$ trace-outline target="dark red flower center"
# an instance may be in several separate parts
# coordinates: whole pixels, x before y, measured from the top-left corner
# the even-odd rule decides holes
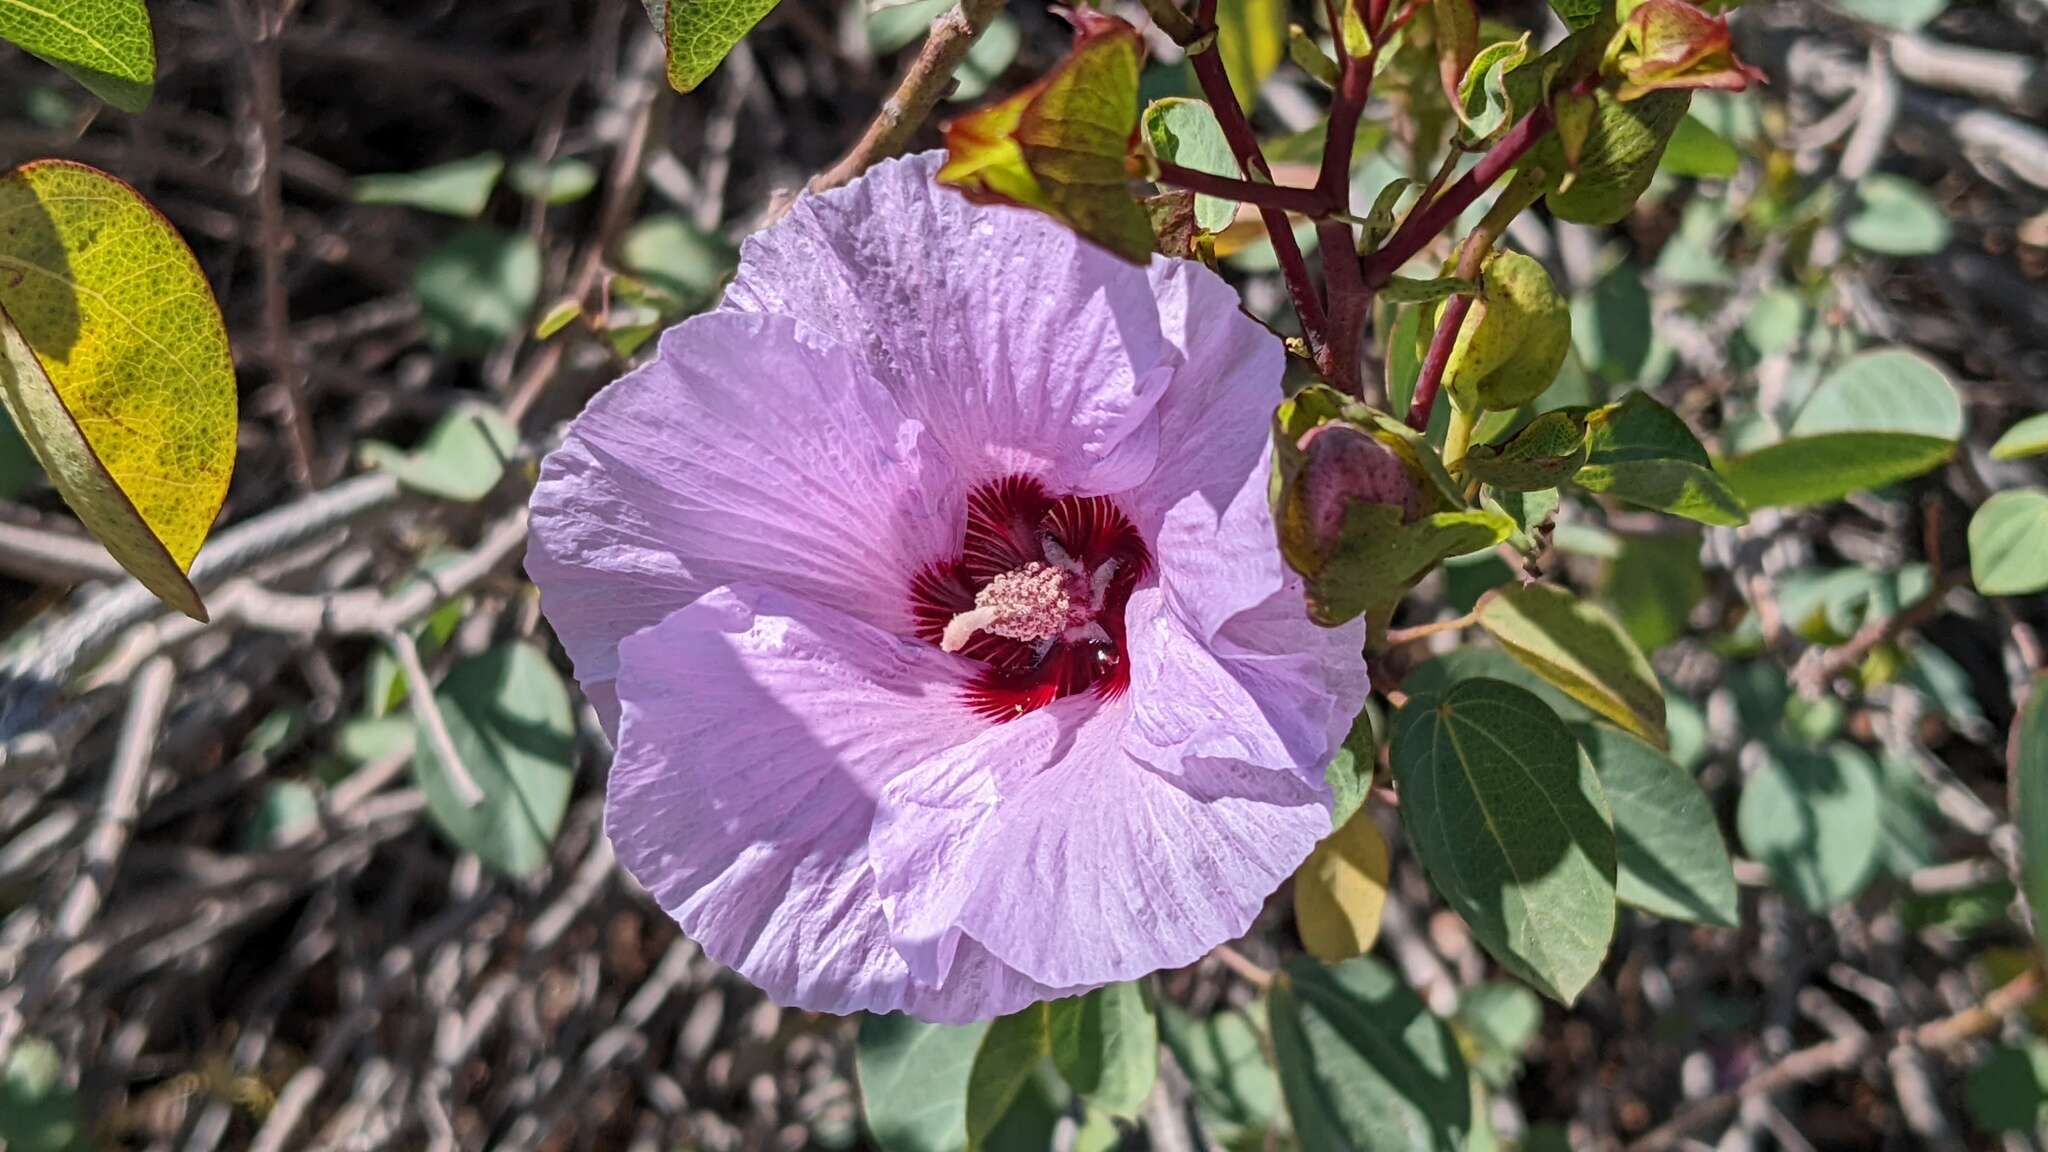
[[[1124,613],[1130,594],[1149,569],[1151,558],[1143,540],[1124,513],[1107,497],[1051,496],[1037,479],[1013,476],[979,487],[969,495],[967,524],[960,557],[925,568],[912,581],[911,596],[917,636],[987,665],[968,690],[973,710],[998,721],[1011,719],[1087,689],[1111,699],[1128,688]]]

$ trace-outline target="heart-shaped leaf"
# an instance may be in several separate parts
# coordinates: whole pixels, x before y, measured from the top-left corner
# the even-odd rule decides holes
[[[414,767],[430,815],[450,840],[496,870],[511,876],[530,876],[545,864],[565,810],[573,781],[574,727],[568,690],[542,650],[525,642],[506,642],[455,666],[435,694],[460,764],[481,793],[480,802],[468,804],[420,717]]]
[[[966,1105],[968,1080],[976,1054],[990,1025],[984,1022],[955,1026],[929,1024],[901,1014],[866,1015],[861,1018],[856,1049],[856,1064],[865,1121],[878,1146],[888,1152],[963,1152],[966,1146]]]
[[[1662,751],[1621,730],[1602,724],[1576,726],[1574,733],[1598,772],[1612,812],[1617,846],[1618,875],[1617,896],[1622,901],[1664,917],[1727,927],[1737,926],[1737,891],[1731,862],[1710,801],[1694,778]]]
[[[1615,838],[1607,800],[1594,769],[1562,722],[1536,695],[1505,682],[1473,678],[1459,682],[1439,695],[1413,696],[1394,718],[1391,757],[1404,826],[1435,887],[1496,959],[1550,996],[1569,1005],[1598,971],[1614,931],[1617,870]]]
[[[1995,493],[1973,516],[1968,531],[1972,578],[1977,590],[1984,595],[2024,595],[2048,588],[2048,489],[2026,488]]]
[[[1852,900],[1874,874],[1881,845],[1881,798],[1876,769],[1865,754],[1852,746],[1838,743],[1823,751],[1778,746],[1744,785],[1737,812],[1737,830],[1745,853],[1767,866],[1776,885],[1816,912]]]
[[[0,177],[0,388],[8,412],[54,484],[80,518],[131,574],[167,603],[202,621],[206,611],[185,574],[221,507],[235,458],[237,392],[227,336],[217,304],[196,260],[170,224],[129,186],[95,169],[63,161],[38,161]]]

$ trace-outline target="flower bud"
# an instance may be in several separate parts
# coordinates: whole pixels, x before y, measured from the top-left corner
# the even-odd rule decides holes
[[[1329,423],[1310,430],[1299,441],[1305,458],[1296,482],[1296,504],[1302,528],[1316,547],[1324,552],[1334,547],[1343,535],[1348,509],[1353,502],[1387,505],[1400,509],[1402,523],[1411,522],[1421,514],[1420,494],[1406,467],[1393,452],[1368,433],[1348,424]]]
[[[1445,371],[1444,387],[1460,409],[1514,409],[1543,393],[1555,379],[1572,345],[1569,308],[1538,260],[1515,252],[1494,252],[1482,264],[1482,290],[1460,330]],[[1427,340],[1444,305],[1437,305],[1421,339]]]

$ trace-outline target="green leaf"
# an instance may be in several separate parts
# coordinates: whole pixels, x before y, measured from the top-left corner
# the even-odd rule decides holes
[[[1508,1087],[1520,1070],[1522,1055],[1539,1031],[1544,1014],[1540,999],[1525,986],[1505,981],[1489,981],[1461,993],[1453,1023],[1466,1042],[1461,1046],[1473,1069],[1485,1083],[1499,1090]]]
[[[1360,809],[1317,845],[1295,874],[1293,886],[1297,927],[1307,952],[1326,963],[1341,962],[1369,951],[1377,939],[1386,897],[1390,865],[1389,849],[1371,814]]]
[[[1616,383],[1638,383],[1650,359],[1654,325],[1652,304],[1641,266],[1625,262],[1606,273],[1591,289],[1577,293],[1570,306],[1575,347],[1588,369],[1604,379]]]
[[[1567,176],[1547,197],[1547,205],[1556,216],[1577,223],[1607,225],[1620,222],[1650,185],[1670,139],[1686,115],[1690,94],[1682,90],[1655,91],[1624,103],[1604,87],[1593,92],[1593,108],[1576,169],[1569,167],[1557,133],[1550,134],[1531,151],[1528,164],[1550,174],[1554,183]]]
[[[1411,696],[1440,695],[1459,682],[1476,679],[1503,681],[1533,693],[1562,720],[1568,724],[1592,723],[1601,718],[1596,712],[1565,694],[1501,648],[1468,643],[1414,668],[1404,679],[1403,687]]]
[[[1377,749],[1374,720],[1375,705],[1369,702],[1356,718],[1344,742],[1324,772],[1333,794],[1332,827],[1341,827],[1362,807],[1369,793],[1375,768]]]
[[[1965,1085],[1965,1105],[1973,1123],[1986,1132],[2036,1133],[2043,1120],[2044,1108],[2048,1108],[2048,1042],[2029,1036],[2016,1045],[1995,1046],[1980,1064],[1971,1069]]]
[[[1216,8],[1216,51],[1222,53],[1226,75],[1241,106],[1249,112],[1256,103],[1259,89],[1278,67],[1287,54],[1287,13],[1285,0],[1220,0]]]
[[[1280,1091],[1277,1076],[1252,1022],[1243,1012],[1225,1009],[1197,1022],[1175,1003],[1160,1004],[1160,1034],[1194,1089],[1196,1109],[1205,1129],[1228,1149],[1261,1148],[1279,1113]]]
[[[1745,524],[1748,518],[1738,498],[1713,467],[1708,455],[1681,418],[1643,392],[1633,392],[1618,402],[1588,415],[1588,457],[1571,481],[1586,491],[1611,495],[1626,502],[1721,527]]]
[[[395,474],[407,488],[448,501],[467,503],[478,501],[495,489],[518,443],[518,431],[502,413],[485,405],[461,405],[442,417],[415,450],[409,453],[380,442],[367,442],[361,451],[366,462]]]
[[[1735,147],[1695,116],[1687,116],[1680,121],[1674,130],[1659,165],[1662,172],[1681,177],[1724,179],[1735,176],[1740,167],[1740,155]]]
[[[1800,292],[1780,285],[1761,293],[1743,321],[1742,334],[1750,346],[1749,350],[1759,356],[1791,351],[1804,333],[1808,320],[1808,310]]]
[[[1620,553],[1610,566],[1602,594],[1637,647],[1651,653],[1684,635],[1691,611],[1706,595],[1707,585],[1700,559],[1700,536],[1694,531],[1681,531],[1667,534],[1620,534]]]
[[[460,357],[480,358],[524,331],[539,294],[542,254],[531,236],[509,234],[483,225],[470,226],[421,260],[413,276],[413,288],[422,305],[422,322],[430,342],[443,351]]]
[[[0,36],[55,66],[106,102],[132,114],[147,109],[152,96],[156,63],[151,23],[143,0],[0,0]]]
[[[1997,492],[1974,513],[1968,531],[1972,578],[1979,594],[2000,596],[2030,594],[2048,587],[2048,489],[2029,488]]]
[[[1492,141],[1506,129],[1512,116],[1518,111],[1510,97],[1506,77],[1509,72],[1522,65],[1529,55],[1529,35],[1525,33],[1519,40],[1493,43],[1480,50],[1467,67],[1459,86],[1460,107],[1454,109],[1465,126],[1466,140],[1474,142]]]
[[[2008,461],[2048,453],[2048,413],[2040,413],[2022,420],[2010,427],[1992,447],[1991,454],[1994,459]]]
[[[1565,589],[1545,583],[1509,588],[1482,608],[1479,623],[1519,660],[1572,697],[1626,729],[1662,747],[1666,742],[1663,693],[1645,657],[1608,613]]]
[[[0,1077],[0,1143],[10,1152],[68,1152],[85,1147],[85,1130],[77,1090],[65,1083],[61,1060],[54,1046],[39,1038],[30,1037],[17,1041],[8,1059],[4,1077]]]
[[[968,1081],[965,1109],[968,1152],[987,1147],[1000,1130],[1013,1106],[1037,1075],[1040,1067],[1052,1053],[1051,1004],[1041,1002],[992,1022],[974,1058]]]
[[[1709,799],[1691,775],[1660,750],[1623,731],[1604,724],[1579,725],[1573,731],[1598,772],[1613,814],[1618,862],[1617,897],[1624,902],[1663,917],[1726,927],[1737,926],[1737,890],[1730,859]]]
[[[0,407],[0,499],[9,500],[17,499],[41,485],[46,478],[34,454],[15,426],[4,407]]]
[[[1767,867],[1775,884],[1809,909],[1818,911],[1852,900],[1870,879],[1878,862],[1880,843],[1880,795],[1876,769],[1867,756],[1852,746],[1837,743],[1822,751],[1776,746],[1743,787],[1737,811],[1737,830],[1744,852]]]
[[[253,810],[242,827],[238,842],[245,851],[259,852],[276,850],[288,845],[317,827],[319,806],[315,791],[301,780],[276,780],[264,788]]]
[[[669,83],[678,91],[688,93],[704,81],[752,28],[775,7],[777,0],[665,0],[665,17],[657,17],[657,25],[664,28]]]
[[[357,178],[353,183],[353,195],[357,203],[406,206],[471,220],[482,213],[506,166],[500,154],[489,152],[408,173],[373,174]]]
[[[982,1022],[959,1026],[929,1024],[901,1014],[865,1014],[861,1018],[856,1049],[856,1064],[865,1121],[877,1145],[886,1152],[964,1152],[966,1145],[966,1104],[969,1075],[989,1024]]]
[[[1203,101],[1182,97],[1173,97],[1153,102],[1144,112],[1144,131],[1159,160],[1214,175],[1237,176],[1238,165],[1212,109]],[[1214,234],[1228,228],[1238,212],[1234,201],[1199,193],[1195,198],[1195,216],[1200,229]]]
[[[1467,1068],[1448,1029],[1387,966],[1368,956],[1328,968],[1304,959],[1289,964],[1271,990],[1272,1035],[1280,1079],[1297,1137],[1303,1148],[1332,1152],[1462,1152],[1472,1121]]]
[[[1501,681],[1475,679],[1460,682],[1438,696],[1413,696],[1395,717],[1391,756],[1404,826],[1435,887],[1497,960],[1548,995],[1568,1005],[1597,973],[1615,927],[1616,845],[1608,804],[1596,773],[1567,728],[1535,694]]]
[[[1879,172],[1866,177],[1854,189],[1856,201],[1844,225],[1844,236],[1853,244],[1868,251],[1891,256],[1915,256],[1935,254],[1947,247],[1953,233],[1945,211],[1923,188],[1908,179]]]
[[[1749,508],[1797,506],[1839,499],[1851,493],[1882,486],[1923,474],[1951,458],[1964,427],[1960,399],[1940,369],[1917,354],[1897,348],[1859,354],[1828,375],[1803,407],[1784,440],[1728,460],[1722,470],[1732,488]]]
[[[236,458],[237,386],[227,335],[215,298],[189,248],[162,215],[129,186],[93,168],[62,161],[37,161],[0,176],[0,218],[8,222],[0,241],[0,400],[65,502],[126,570],[163,601],[203,622],[207,616],[186,574],[222,505]]]
[[[2022,712],[2016,719],[2009,741],[2010,775],[2014,782],[2015,825],[2019,829],[2023,864],[2021,876],[2027,897],[2038,927],[2048,916],[2048,675],[2036,677]]]
[[[1610,10],[1613,0],[1550,0],[1550,6],[1567,28],[1578,31],[1592,24],[1604,13]]]
[[[1862,20],[1901,31],[1918,31],[1948,8],[1950,0],[1834,0],[1835,6]]]
[[[1112,984],[1080,996],[1051,1002],[1049,1024],[1053,1062],[1066,1082],[1094,1108],[1120,1118],[1135,1118],[1150,1094],[1158,1074],[1158,1027],[1149,993],[1141,982]]]
[[[1356,502],[1348,507],[1342,543],[1313,571],[1303,573],[1308,579],[1308,595],[1312,616],[1325,625],[1337,625],[1366,613],[1383,625],[1395,603],[1415,581],[1444,559],[1489,548],[1507,539],[1515,526],[1506,514],[1486,509],[1438,512],[1403,525],[1401,508]]]
[[[574,727],[568,691],[543,651],[527,642],[504,642],[455,666],[435,695],[461,763],[483,795],[479,804],[466,805],[420,719],[414,766],[430,816],[451,841],[502,873],[523,878],[545,866],[573,784]]]
[[[564,299],[549,308],[535,325],[534,332],[537,339],[546,340],[551,338],[583,315],[583,309],[581,303],[574,299]]]
[[[521,195],[550,206],[572,203],[583,198],[596,188],[598,180],[597,170],[589,163],[571,156],[546,163],[530,158],[521,159],[512,164],[507,174],[508,183]]]
[[[630,228],[620,243],[621,265],[649,283],[659,287],[693,311],[710,303],[737,265],[737,250],[722,236],[702,230],[678,214],[659,214],[647,217]]]
[[[1468,452],[1463,466],[1468,474],[1495,488],[1524,492],[1549,490],[1573,476],[1587,460],[1589,451],[1585,411],[1557,410],[1539,415],[1503,445],[1479,445]]]

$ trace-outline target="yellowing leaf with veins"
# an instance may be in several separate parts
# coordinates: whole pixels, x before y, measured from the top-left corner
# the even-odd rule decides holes
[[[217,304],[191,251],[167,221],[130,186],[93,168],[62,161],[37,161],[0,176],[0,397],[58,490],[84,523],[126,569],[160,598],[197,619],[206,619],[200,599],[185,574],[221,507],[232,470],[236,443],[236,386],[227,337]]]
[[[1296,874],[1294,891],[1297,926],[1308,953],[1327,963],[1338,963],[1370,951],[1379,932],[1389,873],[1389,849],[1370,813],[1361,807],[1344,825],[1318,844]]]

